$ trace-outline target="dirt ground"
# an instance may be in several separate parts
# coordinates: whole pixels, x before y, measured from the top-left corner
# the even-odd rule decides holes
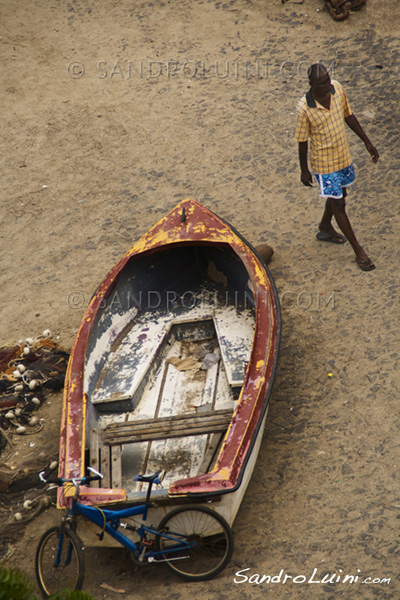
[[[281,298],[283,325],[280,361],[264,438],[255,471],[234,525],[236,547],[232,563],[219,577],[209,583],[185,584],[162,568],[137,572],[122,550],[87,549],[86,590],[97,599],[135,598],[188,600],[193,597],[238,600],[248,598],[351,600],[399,598],[399,385],[398,238],[399,224],[399,8],[397,0],[367,0],[367,6],[342,22],[334,22],[320,0],[304,0],[303,4],[273,0],[201,0],[163,1],[21,0],[17,3],[1,0],[0,37],[2,73],[1,102],[1,233],[0,340],[2,344],[38,335],[47,327],[62,346],[69,350],[89,299],[106,274],[138,237],[184,197],[194,198],[230,222],[252,243],[268,242],[276,251],[270,265]],[[371,274],[359,271],[350,246],[317,243],[315,236],[323,205],[316,191],[300,185],[296,145],[293,141],[296,103],[307,88],[307,65],[321,59],[344,85],[353,109],[382,156],[374,166],[361,141],[349,132],[358,177],[348,197],[348,212],[358,237],[378,267]],[[45,425],[42,434],[16,439],[6,461],[14,466],[43,451],[49,459],[57,457],[61,395],[53,395],[38,413]],[[35,547],[43,531],[60,517],[52,507],[24,527],[5,564],[16,565],[32,576]],[[7,522],[21,505],[21,499],[0,498],[2,520]],[[125,592],[117,594],[99,586],[104,583]],[[256,574],[276,576],[272,582],[251,576]]]

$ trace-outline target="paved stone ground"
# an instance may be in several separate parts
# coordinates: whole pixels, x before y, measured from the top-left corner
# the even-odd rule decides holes
[[[233,563],[214,582],[186,585],[162,569],[132,574],[132,564],[118,551],[88,549],[87,590],[97,598],[139,597],[185,600],[190,597],[240,600],[246,597],[284,599],[398,599],[400,590],[398,521],[400,502],[398,479],[399,321],[398,317],[399,143],[398,77],[399,41],[398,2],[368,0],[367,7],[341,24],[333,22],[321,0],[305,0],[303,5],[258,0],[157,2],[36,1],[34,5],[23,0],[16,6],[1,1],[2,92],[2,157],[1,340],[5,343],[51,328],[68,349],[91,295],[106,273],[140,235],[184,197],[194,197],[230,222],[253,243],[268,242],[276,249],[271,265],[282,302],[283,325],[280,363],[263,443],[253,478],[234,525],[236,546]],[[334,76],[344,84],[354,111],[380,152],[380,162],[373,166],[361,142],[351,133],[350,137],[358,178],[348,197],[348,211],[357,235],[378,267],[372,274],[359,271],[349,246],[321,245],[314,239],[322,208],[317,192],[300,186],[296,147],[293,139],[296,102],[307,87],[304,75],[308,64],[320,59],[333,68]],[[28,527],[11,560],[32,575],[33,551],[42,531],[59,516],[51,510]],[[296,583],[235,583],[235,573],[245,568],[248,576],[255,574],[299,576]],[[48,453],[56,452],[59,405],[46,417],[51,435],[46,441]],[[124,596],[101,590],[101,582],[127,590]],[[325,583],[300,583],[314,572],[317,580],[328,574]],[[390,583],[361,584],[366,577],[391,579]],[[346,574],[360,577],[352,584],[341,581]]]

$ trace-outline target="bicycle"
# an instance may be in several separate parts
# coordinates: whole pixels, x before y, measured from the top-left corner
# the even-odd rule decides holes
[[[97,535],[101,540],[106,532],[132,553],[132,559],[137,566],[162,563],[179,576],[188,581],[202,581],[210,579],[222,571],[230,561],[233,551],[233,537],[231,529],[223,517],[208,507],[192,505],[177,507],[165,515],[156,528],[145,524],[151,503],[150,498],[153,484],[161,485],[166,471],[160,471],[149,476],[141,475],[135,477],[135,481],[148,483],[145,503],[121,510],[102,509],[95,506],[87,506],[79,503],[79,486],[104,477],[94,469],[89,467],[94,474],[78,479],[65,479],[59,478],[45,479],[44,472],[40,473],[41,482],[54,483],[67,489],[69,485],[76,488],[70,507],[62,518],[60,526],[53,527],[44,533],[38,545],[35,558],[35,568],[37,581],[44,598],[65,589],[81,590],[84,579],[84,565],[83,544],[76,532],[78,518],[83,517],[98,526],[102,530]],[[119,528],[136,533],[140,541],[134,542],[121,532]],[[141,523],[128,524],[123,520],[142,515]]]

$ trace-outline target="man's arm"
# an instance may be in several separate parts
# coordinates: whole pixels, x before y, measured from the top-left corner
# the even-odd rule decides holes
[[[378,161],[379,155],[378,151],[372,144],[354,114],[352,114],[344,119],[350,128],[350,129],[355,132],[358,137],[363,141],[368,151],[372,157],[373,162],[375,163]]]
[[[301,181],[304,185],[308,187],[312,187],[312,176],[308,168],[308,162],[307,158],[308,150],[308,141],[298,142],[299,157],[301,172]]]

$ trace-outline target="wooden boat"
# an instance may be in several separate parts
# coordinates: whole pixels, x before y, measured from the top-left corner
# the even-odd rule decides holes
[[[61,430],[59,475],[66,478],[82,476],[88,464],[105,473],[102,487],[81,488],[81,500],[89,504],[134,503],[142,499],[145,492],[134,479],[137,474],[166,469],[165,488],[154,492],[158,506],[198,502],[215,502],[216,509],[232,524],[253,469],[261,440],[277,362],[280,333],[280,314],[276,290],[268,269],[252,246],[227,223],[195,201],[184,200],[144,235],[109,273],[94,295],[83,318],[71,353],[66,380]],[[59,496],[59,505],[63,504],[65,496]]]

